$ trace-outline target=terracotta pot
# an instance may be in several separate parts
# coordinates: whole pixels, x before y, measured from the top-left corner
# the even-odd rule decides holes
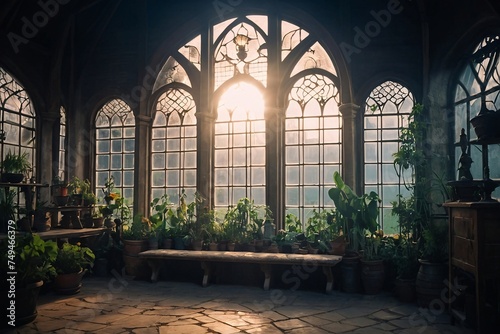
[[[81,270],[80,272],[76,273],[59,274],[55,277],[54,282],[54,288],[57,293],[67,295],[71,294],[75,294],[79,292],[82,285],[81,282],[86,270]]]
[[[416,301],[416,284],[415,279],[405,279],[397,278],[394,282],[394,291],[397,298],[402,302],[408,303]]]
[[[123,253],[130,256],[136,256],[141,252],[148,250],[149,245],[147,240],[125,240],[127,239],[123,240],[124,247],[123,248]]]
[[[420,267],[417,275],[416,284],[417,302],[420,307],[429,307],[434,300],[441,300],[442,292],[447,288],[444,282],[448,275],[448,268],[446,264],[442,263],[435,263],[423,260],[419,260],[420,264]],[[440,303],[436,303],[437,307]]]
[[[381,292],[383,288],[385,279],[385,268],[383,260],[372,260],[368,261],[364,260],[361,260],[361,278],[365,293],[368,294],[377,294]]]
[[[209,246],[209,250],[212,251],[217,251],[218,249],[218,244],[216,243],[210,243]]]

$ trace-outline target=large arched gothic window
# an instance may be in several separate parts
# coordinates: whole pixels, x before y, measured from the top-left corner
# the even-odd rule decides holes
[[[180,87],[168,87],[160,96],[157,101],[152,131],[152,153],[151,157],[152,171],[152,187],[151,194],[152,198],[160,197],[164,194],[168,194],[170,200],[174,203],[178,203],[180,194],[184,191],[189,198],[193,198],[196,191],[196,153],[197,145],[196,140],[197,136],[195,115],[196,107],[192,96],[187,90]]]
[[[104,196],[102,189],[109,178],[113,176],[115,189],[120,192],[121,196],[128,200],[128,204],[132,205],[134,196],[134,163],[135,141],[135,118],[131,109],[123,100],[117,99],[113,99],[107,103],[98,111],[95,119],[96,141],[96,186],[95,193],[101,200]]]
[[[341,168],[341,151],[342,123],[338,108],[339,100],[339,82],[333,60],[318,37],[289,21],[263,15],[248,15],[227,20],[212,26],[207,34],[201,34],[193,38],[168,57],[156,80],[153,90],[155,98],[154,122],[152,140],[152,196],[157,197],[166,191],[170,171],[178,189],[193,187],[193,183],[185,184],[180,175],[195,175],[198,182],[208,182],[209,186],[197,184],[197,188],[210,189],[211,202],[216,209],[222,210],[237,203],[239,199],[246,197],[258,204],[274,203],[273,209],[279,210],[281,217],[286,213],[295,213],[304,223],[312,209],[333,208],[333,203],[326,194],[333,183],[333,172]],[[169,116],[158,116],[160,110],[196,116],[196,121],[188,124],[177,121],[178,126],[189,126],[179,135],[168,132]],[[168,167],[168,144],[171,139],[181,144],[176,146],[176,167]],[[195,149],[198,165],[183,165],[182,156],[189,153]],[[196,131],[198,147],[182,144],[182,140],[194,140]],[[167,97],[170,88],[185,92]],[[161,99],[170,99],[162,107],[158,106]],[[201,55],[204,49],[209,55]],[[210,45],[205,50],[201,45]]]
[[[35,175],[36,162],[35,145],[35,136],[36,132],[35,125],[35,112],[32,106],[30,98],[22,86],[11,76],[4,70],[0,68],[0,140],[0,155],[2,158],[9,152],[16,154],[27,153],[31,164],[33,168],[33,175]]]
[[[398,83],[391,81],[386,81],[374,89],[365,101],[364,124],[364,174],[365,192],[376,191],[382,200],[379,222],[385,233],[399,233],[396,217],[391,214],[392,207],[391,202],[397,200],[398,193],[406,197],[411,193],[404,185],[405,180],[411,180],[412,175],[398,175],[394,167],[394,159],[393,154],[398,151],[401,129],[408,126],[408,117],[415,103],[413,95],[407,88]]]
[[[454,99],[455,111],[455,123],[454,134],[455,142],[457,141],[462,129],[464,129],[470,141],[478,139],[470,123],[471,118],[475,117],[481,110],[481,108],[486,108],[490,110],[500,110],[500,66],[499,62],[500,54],[500,36],[496,35],[492,35],[484,38],[478,44],[475,49],[469,57],[458,78]],[[471,168],[471,173],[474,179],[483,179],[482,150],[481,145],[469,145],[468,151],[473,161]],[[500,145],[497,144],[488,146],[489,154],[490,177],[499,179],[500,175]],[[455,165],[457,171],[459,166],[459,159],[462,153],[460,147],[455,146]],[[500,189],[497,189],[492,195],[496,197],[500,197]]]

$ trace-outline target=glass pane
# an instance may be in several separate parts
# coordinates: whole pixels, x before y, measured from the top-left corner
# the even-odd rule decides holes
[[[180,184],[179,175],[179,171],[177,170],[168,170],[166,171],[167,179],[167,185],[170,186],[179,186]]]
[[[298,147],[286,147],[286,163],[288,164],[295,163],[299,163],[299,151]]]
[[[304,184],[309,185],[318,185],[319,183],[319,166],[304,166]]]
[[[317,187],[313,187],[305,186],[304,189],[304,204],[307,205],[318,205],[319,203],[319,194],[318,189]]]
[[[97,153],[109,153],[110,151],[110,143],[107,141],[99,141],[97,144]]]
[[[217,169],[215,172],[215,181],[214,181],[216,186],[228,185],[228,170],[226,169]]]
[[[299,183],[299,167],[286,166],[286,184],[289,185],[298,185]]]
[[[163,154],[153,154],[152,157],[152,168],[155,169],[165,169],[166,165],[165,159],[165,155]]]
[[[111,141],[112,145],[112,152],[115,153],[121,153],[122,151],[122,141],[120,140],[113,140]]]
[[[286,187],[286,205],[293,206],[298,206],[299,204],[299,188],[295,187]]]
[[[163,140],[153,140],[152,147],[152,151],[155,152],[164,152],[165,150],[165,141]]]
[[[233,168],[233,180],[232,180],[234,185],[246,185],[246,168]]]
[[[112,155],[111,165],[111,169],[121,169],[122,167],[122,162],[121,155]]]
[[[128,169],[133,168],[134,168],[134,155],[132,154],[125,154],[124,157],[124,168]]]
[[[179,168],[179,153],[167,153],[166,155],[167,163],[167,167],[170,168]]]
[[[317,146],[306,146],[304,149],[304,163],[318,163],[319,161],[319,147]]]
[[[152,185],[155,186],[164,186],[165,184],[165,172],[163,171],[153,171],[152,174]]]
[[[252,168],[251,171],[252,182],[251,185],[265,185],[265,168]]]
[[[196,153],[194,152],[188,152],[186,153],[185,154],[185,158],[184,167],[187,168],[195,168],[196,166]]]
[[[100,170],[105,170],[109,169],[109,156],[105,155],[101,155],[97,156],[97,169]]]
[[[134,172],[130,171],[126,171],[123,173],[124,181],[124,186],[130,187],[134,185]]]
[[[225,151],[217,150],[215,152],[215,163],[214,161],[215,167],[223,167],[228,166],[228,151],[224,150]]]
[[[194,170],[185,170],[184,173],[184,185],[187,186],[196,186],[196,171]]]

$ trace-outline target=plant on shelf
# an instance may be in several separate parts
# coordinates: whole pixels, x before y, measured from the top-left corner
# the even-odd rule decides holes
[[[227,229],[231,231],[232,240],[229,240],[243,245],[247,245],[256,238],[262,238],[262,228],[264,221],[260,216],[261,210],[266,218],[271,215],[270,211],[267,207],[256,205],[253,200],[245,197],[238,200],[236,205],[229,208],[224,217],[224,222],[227,226]]]
[[[209,210],[206,207],[201,216],[203,223],[206,227],[207,237],[207,241],[209,245],[209,250],[217,250],[218,242],[222,242],[222,228],[221,224],[217,220],[216,210]]]
[[[68,192],[71,197],[73,204],[78,205],[83,205],[84,196],[87,194],[92,193],[90,181],[87,179],[81,179],[77,176],[73,176],[68,183]]]
[[[8,182],[17,183],[22,182],[23,178],[28,176],[28,174],[32,169],[31,163],[29,160],[29,156],[27,152],[24,152],[20,154],[14,154],[10,149],[5,156],[0,164],[0,168],[2,171],[2,182]]]
[[[330,241],[334,240],[339,234],[335,227],[335,212],[332,210],[319,210],[313,209],[311,214],[306,223],[305,234],[308,244],[309,249],[316,249],[322,253],[328,253]]]
[[[58,253],[56,242],[50,240],[44,241],[37,235],[29,233],[23,236],[16,236],[14,245],[7,242],[0,242],[0,257],[1,261],[0,266],[0,290],[6,296],[13,281],[7,280],[12,277],[8,273],[15,270],[16,274],[15,278],[16,310],[15,319],[13,323],[18,326],[31,322],[37,317],[37,304],[38,294],[42,285],[56,276],[56,271],[53,265]],[[9,307],[7,298],[3,298],[4,302],[0,303],[4,306],[4,311]]]

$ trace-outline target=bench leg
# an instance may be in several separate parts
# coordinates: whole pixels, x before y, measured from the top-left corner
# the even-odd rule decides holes
[[[323,266],[323,271],[327,278],[326,289],[326,293],[330,293],[332,289],[333,285],[334,278],[333,277],[332,271],[330,266]]]
[[[271,277],[271,265],[267,264],[261,264],[260,267],[262,271],[263,271],[265,275],[264,285],[263,287],[265,291],[269,290]]]
[[[161,265],[161,261],[157,260],[153,260],[149,259],[147,262],[152,270],[151,281],[153,282],[157,282],[159,275]]]
[[[204,274],[202,284],[203,288],[204,287],[208,286],[208,284],[212,270],[212,268],[211,263],[204,261],[202,261],[201,264],[202,269],[204,270]]]

